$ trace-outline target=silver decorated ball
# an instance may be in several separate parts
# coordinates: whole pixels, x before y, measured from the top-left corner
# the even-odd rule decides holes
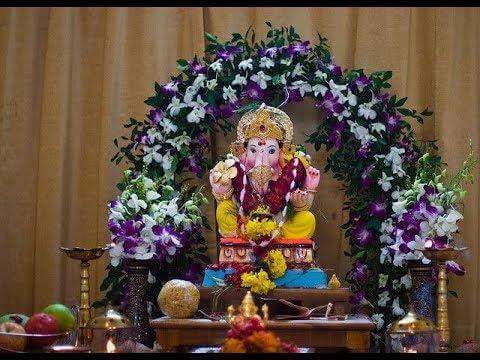
[[[197,312],[200,299],[200,293],[197,287],[192,283],[188,281],[176,279],[174,279],[167,282],[162,288],[158,296],[157,302],[162,312],[167,316],[174,318],[190,318]]]

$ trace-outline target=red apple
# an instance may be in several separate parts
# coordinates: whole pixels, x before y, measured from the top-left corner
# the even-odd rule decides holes
[[[28,321],[25,326],[25,330],[28,334],[32,334],[45,335],[58,333],[58,329],[57,320],[52,316],[48,314],[42,313],[37,313],[32,315]],[[31,337],[30,340],[30,346],[36,348],[48,346],[56,339],[53,337],[47,337],[39,338]]]
[[[27,342],[27,337],[23,336],[16,336],[13,334],[25,334],[25,331],[22,325],[18,324],[14,322],[6,322],[0,324],[0,347],[10,350],[15,351],[22,351],[25,349]]]

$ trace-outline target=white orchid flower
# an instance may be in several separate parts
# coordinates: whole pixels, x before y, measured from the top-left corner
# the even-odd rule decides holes
[[[379,274],[379,288],[382,288],[386,286],[388,279],[389,275],[387,274]]]
[[[229,85],[228,87],[223,86],[223,96],[222,96],[224,100],[229,100],[229,102],[236,102],[238,99],[236,95],[236,90],[234,89]]]
[[[267,88],[267,81],[269,81],[272,79],[271,76],[270,76],[266,74],[262,71],[259,71],[258,73],[251,76],[250,79],[255,82],[259,85],[262,90],[263,88],[263,90]]]
[[[187,87],[183,100],[186,105],[191,106],[190,104],[192,103],[194,97],[197,93],[198,92],[198,88],[193,86],[188,86],[190,87]]]
[[[124,252],[122,244],[119,244],[111,243],[109,249],[109,253],[111,265],[115,267],[119,265],[120,261],[123,256]]]
[[[145,201],[141,199],[140,200],[136,194],[131,194],[131,196],[126,205],[135,210],[136,213],[140,211],[140,209],[146,209],[147,207],[147,205]]]
[[[326,80],[328,77],[329,76],[325,73],[319,70],[315,71],[314,75],[322,80],[326,81]]]
[[[204,83],[206,79],[206,76],[203,74],[199,74],[195,79],[192,85],[193,86],[198,89],[201,88],[203,88],[205,86]]]
[[[368,103],[364,104],[360,104],[359,106],[358,115],[368,120],[368,119],[372,120],[376,118],[377,114],[375,110],[371,109],[371,103]]]
[[[381,134],[382,130],[384,133],[386,130],[386,128],[384,124],[377,122],[378,123],[374,123],[370,124],[370,129],[371,129],[373,133],[373,131],[378,132],[376,133]]]
[[[386,262],[384,261],[391,262],[392,260],[392,259],[388,248],[386,247],[381,249],[380,259],[380,263],[383,264]]]
[[[292,71],[291,76],[293,78],[297,76],[301,76],[301,75],[305,74],[305,72],[302,65],[299,63],[298,62],[295,66],[294,70]]]
[[[392,304],[392,314],[395,316],[403,316],[405,313],[405,311],[400,307],[399,298],[400,297],[396,297]]]
[[[312,89],[314,91],[314,95],[317,96],[318,96],[319,93],[324,97],[328,89],[327,87],[321,84],[317,84],[313,86]]]
[[[383,327],[384,323],[383,314],[373,314],[372,316],[372,320],[376,325],[377,329],[381,329]]]
[[[247,80],[246,77],[241,76],[240,74],[236,74],[235,78],[232,82],[231,84],[234,85],[238,85],[242,86],[247,84]]]
[[[190,123],[200,123],[201,119],[205,118],[206,112],[204,108],[199,108],[195,107],[187,116],[187,121]]]
[[[161,195],[157,192],[152,190],[148,190],[146,193],[146,199],[149,201],[155,200],[161,197]]]
[[[210,90],[214,90],[217,85],[217,79],[211,79],[206,82],[206,87]]]
[[[378,180],[378,184],[381,186],[382,190],[386,192],[390,190],[392,186],[391,183],[391,182],[393,179],[393,177],[389,176],[386,175],[385,172],[382,172],[382,178]]]
[[[297,80],[292,83],[292,86],[288,87],[291,89],[298,89],[302,97],[304,97],[306,93],[312,92],[312,87],[309,83],[302,80]]]
[[[388,301],[390,300],[389,293],[388,291],[383,291],[383,292],[379,294],[378,305],[384,307],[385,307]]]
[[[177,116],[181,109],[187,107],[187,104],[183,103],[180,99],[175,96],[176,97],[173,97],[170,103],[167,107],[171,116]]]
[[[405,199],[405,200],[393,202],[392,205],[392,211],[398,216],[402,215],[405,211],[406,213],[406,209],[408,202],[409,201]]]
[[[400,278],[400,283],[404,285],[406,289],[408,289],[410,288],[412,284],[411,279],[408,273]]]
[[[238,69],[245,70],[249,69],[252,70],[253,68],[253,61],[250,57],[249,59],[244,60],[240,62],[238,66],[240,68]]]
[[[260,60],[259,66],[260,68],[264,68],[268,69],[274,66],[275,64],[273,60],[268,57],[262,57]]]
[[[177,125],[174,124],[171,120],[167,118],[163,118],[159,123],[160,126],[162,126],[166,134],[169,134],[173,132],[176,132],[178,129]]]
[[[218,72],[222,71],[223,68],[222,63],[223,60],[220,58],[208,66],[213,70],[218,73]]]
[[[280,63],[287,66],[290,66],[292,62],[293,58],[293,56],[291,56],[288,58],[280,60]]]
[[[152,148],[148,147],[144,147],[143,150],[145,154],[143,158],[143,160],[146,164],[150,164],[153,160],[158,163],[162,161],[162,156],[159,152],[160,148],[161,150],[161,145],[156,145]]]
[[[161,133],[156,130],[158,129],[154,128],[149,128],[147,131],[147,136],[151,144],[155,143],[155,140],[157,140],[160,142],[164,141],[163,140],[163,137]]]

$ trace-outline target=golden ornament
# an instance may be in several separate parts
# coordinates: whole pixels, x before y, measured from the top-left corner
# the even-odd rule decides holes
[[[174,318],[190,318],[197,312],[200,299],[200,293],[197,287],[192,282],[176,279],[174,279],[167,282],[160,291],[157,301],[162,312],[167,316]]]
[[[340,288],[341,284],[337,277],[336,278],[336,274],[333,274],[331,278],[328,283],[328,289],[336,289]]]

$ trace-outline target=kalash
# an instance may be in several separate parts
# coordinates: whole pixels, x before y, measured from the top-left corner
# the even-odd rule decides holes
[[[316,222],[314,214],[310,210],[320,178],[320,172],[310,165],[310,157],[292,142],[293,136],[293,125],[288,115],[279,109],[262,104],[258,109],[244,114],[238,124],[236,141],[231,144],[230,153],[210,171],[210,180],[213,194],[217,202],[216,218],[220,235],[220,245],[219,264],[206,269],[203,286],[216,286],[228,275],[234,273],[233,264],[252,264],[273,249],[279,249],[286,260],[287,268],[283,276],[274,280],[276,287],[305,288],[327,288],[327,274],[321,269],[314,266],[313,257],[314,243],[311,239],[314,233]]]

